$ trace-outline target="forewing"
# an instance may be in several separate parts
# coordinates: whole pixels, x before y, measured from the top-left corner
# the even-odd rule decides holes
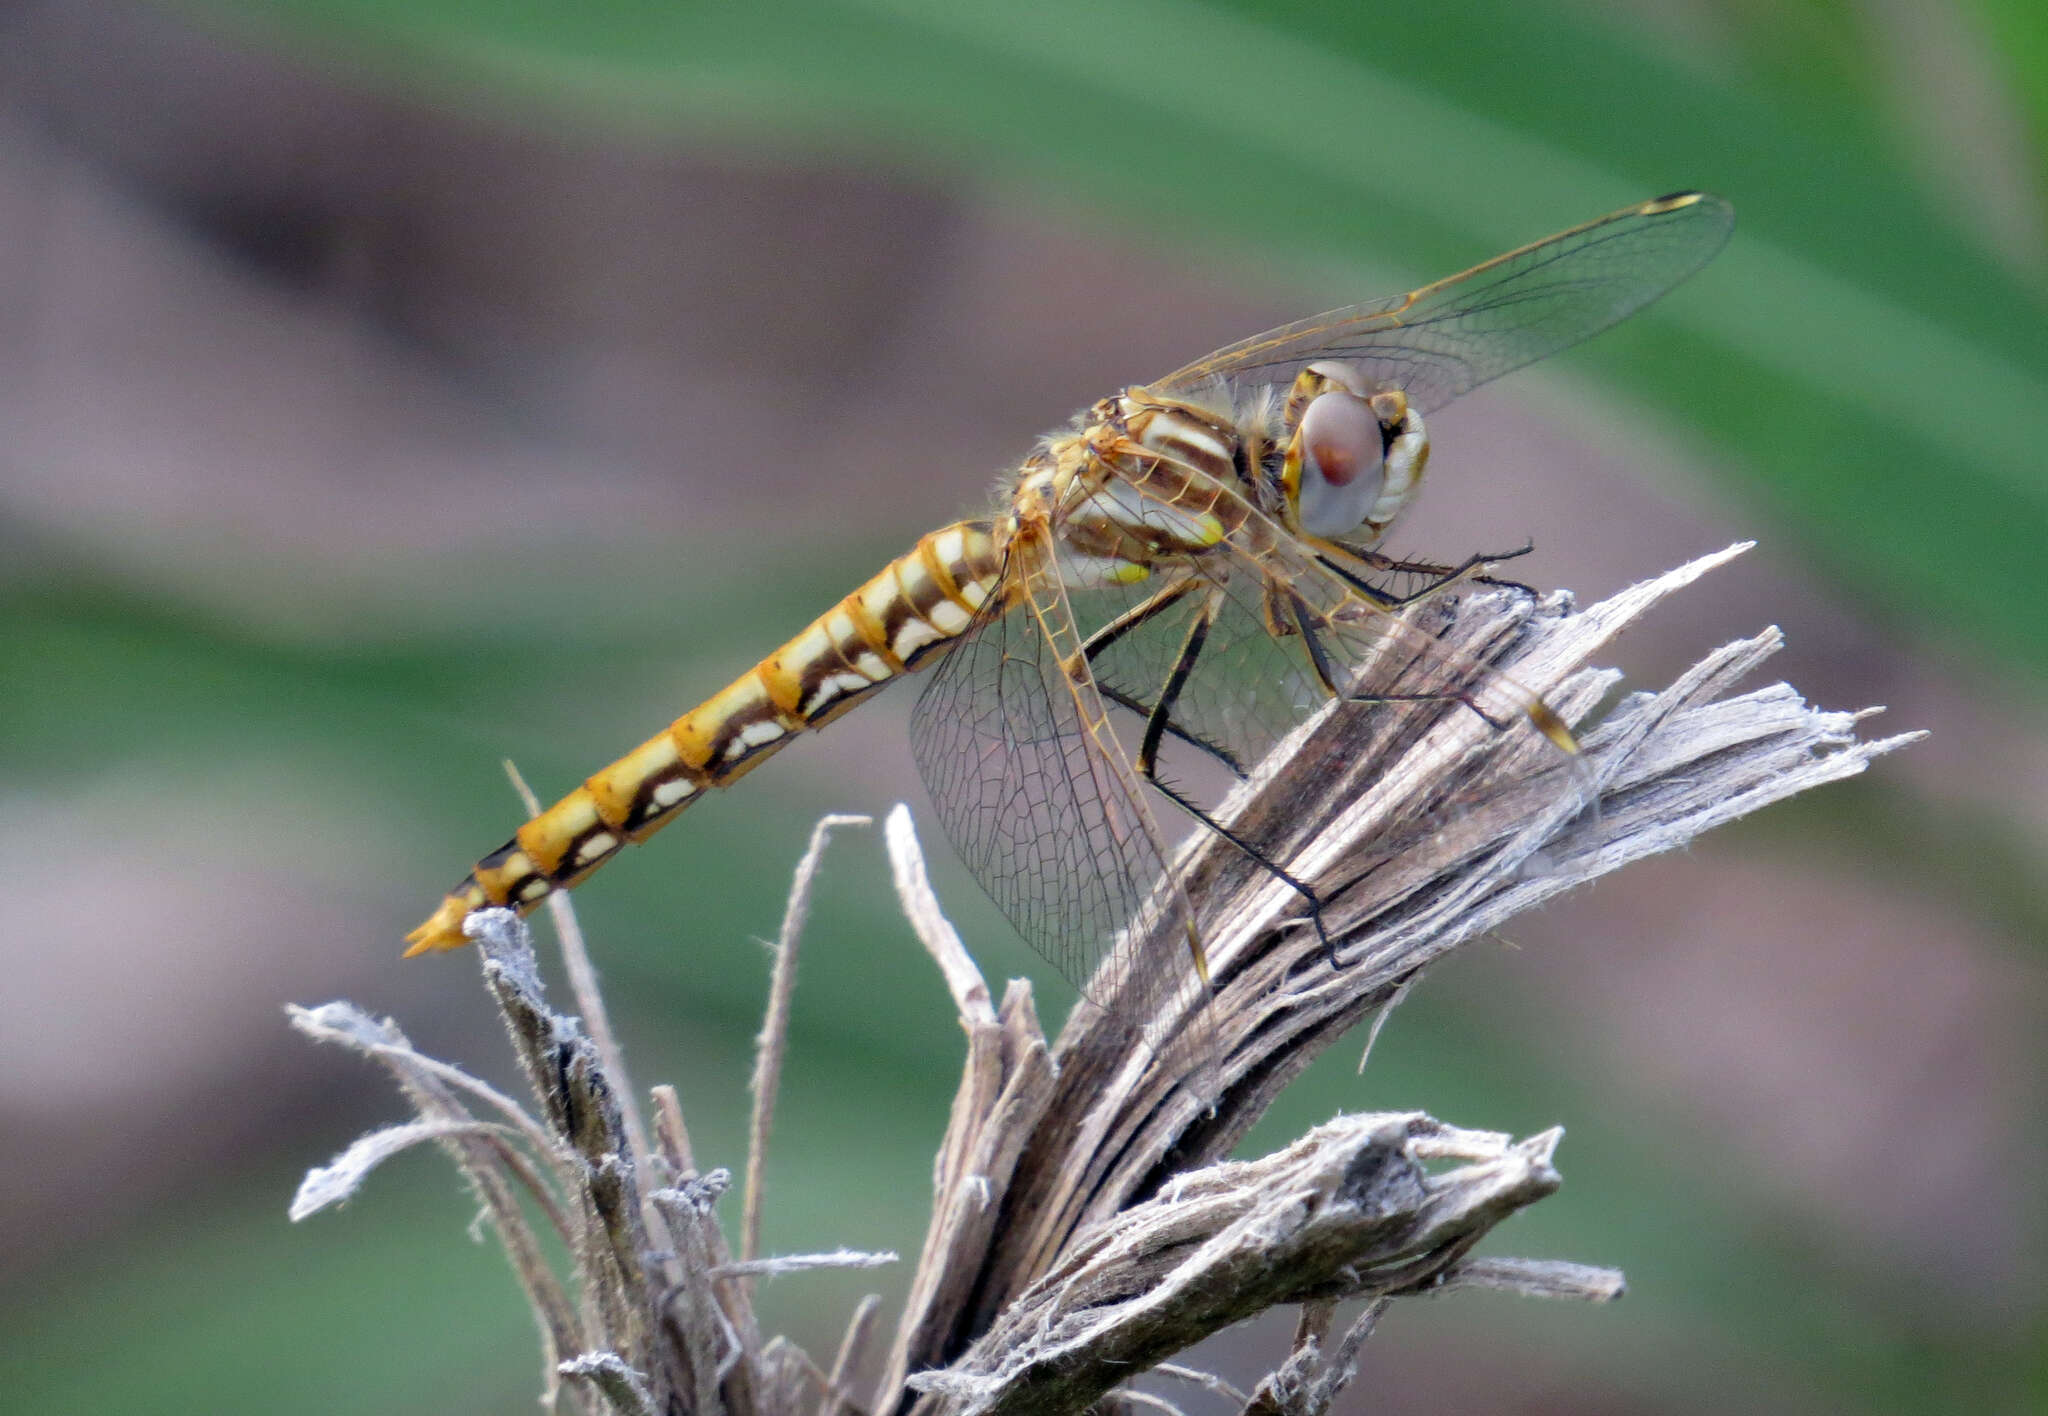
[[[1099,707],[1089,712],[1093,686],[1071,684],[1059,664],[1059,652],[1026,600],[1004,611],[992,599],[991,612],[937,667],[912,712],[912,749],[944,830],[968,868],[1029,944],[1091,1000],[1133,1025],[1166,1015],[1173,999],[1183,1004],[1183,1017],[1199,1009],[1204,990],[1187,946],[1186,895],[1168,875],[1156,827],[1113,740],[1104,741]],[[1157,941],[1148,956],[1134,941]]]
[[[1341,359],[1362,367],[1379,384],[1400,389],[1425,413],[1489,380],[1576,344],[1633,314],[1703,266],[1726,241],[1733,227],[1733,209],[1719,197],[1683,192],[1622,210],[1393,299],[1352,306],[1295,322],[1227,346],[1151,385],[1158,391],[1187,394],[1220,379],[1239,385],[1288,384],[1301,369],[1320,359]]]

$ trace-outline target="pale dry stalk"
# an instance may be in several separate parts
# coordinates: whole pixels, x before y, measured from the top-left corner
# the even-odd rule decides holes
[[[1468,1286],[1602,1302],[1621,1293],[1619,1273],[1563,1263],[1470,1256],[1496,1223],[1555,1190],[1557,1129],[1524,1139],[1452,1128],[1419,1113],[1343,1116],[1260,1160],[1224,1160],[1286,1082],[1359,1022],[1389,1010],[1432,961],[1555,894],[1786,796],[1850,775],[1918,735],[1858,741],[1859,714],[1815,710],[1784,685],[1734,691],[1780,644],[1770,630],[1714,652],[1664,691],[1623,698],[1564,769],[1454,706],[1392,714],[1330,710],[1295,733],[1225,803],[1223,815],[1273,841],[1324,901],[1331,951],[1300,923],[1300,897],[1215,836],[1192,839],[1179,858],[1215,967],[1205,1010],[1135,1018],[1111,996],[1078,1009],[1054,1046],[1041,1033],[1028,983],[1012,982],[998,1005],[932,892],[907,810],[891,812],[884,836],[904,913],[947,981],[966,1039],[966,1060],[934,1171],[934,1208],[903,1311],[865,1404],[853,1386],[877,1338],[875,1300],[862,1303],[828,1373],[780,1337],[762,1341],[747,1289],[749,1275],[879,1261],[853,1252],[753,1261],[758,1202],[747,1206],[745,1262],[734,1264],[713,1215],[726,1173],[697,1173],[672,1091],[656,1089],[655,1151],[578,1024],[545,1008],[523,926],[505,910],[472,916],[488,980],[541,1105],[538,1121],[343,1005],[294,1014],[301,1029],[377,1056],[399,1076],[421,1120],[367,1138],[306,1180],[295,1216],[346,1198],[381,1158],[425,1139],[449,1148],[479,1193],[537,1313],[555,1406],[716,1416],[977,1416],[1076,1412],[1105,1399],[1176,1409],[1125,1384],[1195,1342],[1278,1304],[1302,1307],[1292,1352],[1247,1398],[1210,1378],[1208,1392],[1258,1416],[1321,1416],[1355,1373],[1361,1345],[1393,1298]],[[1741,551],[1736,546],[1574,614],[1566,602],[1476,586],[1432,600],[1415,618],[1464,653],[1506,669],[1575,722],[1610,692],[1613,675],[1583,665],[1656,603]],[[793,890],[756,1086],[754,1194],[765,1156],[797,941],[823,826]],[[572,1283],[550,1272],[517,1198],[532,1194],[573,1255]],[[1334,1305],[1352,1299],[1366,1306],[1333,1345]],[[1218,1040],[1213,1050],[1171,1045],[1196,1033]],[[1179,949],[1179,939],[1132,940],[1134,949]]]

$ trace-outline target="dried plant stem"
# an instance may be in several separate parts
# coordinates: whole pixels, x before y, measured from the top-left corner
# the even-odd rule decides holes
[[[760,1216],[765,1180],[766,1156],[787,1042],[790,1011],[795,988],[799,941],[809,913],[812,889],[830,833],[839,827],[871,825],[871,818],[857,815],[829,815],[817,823],[795,873],[776,946],[765,1019],[757,1041],[756,1063],[751,1087],[754,1103],[750,1120],[748,1157],[742,1215],[741,1259],[749,1261],[758,1255]]]
[[[636,1097],[624,1061],[624,1053],[616,1038],[580,925],[567,894],[557,891],[550,894],[547,904],[563,960],[564,972],[583,1023],[622,1102],[624,1121],[635,1155],[651,1155],[646,1128],[632,1099]],[[512,759],[506,758],[501,763],[529,818],[540,815],[543,806]]]
[[[472,914],[486,981],[537,1100],[539,1115],[411,1047],[397,1028],[339,1004],[292,1014],[308,1035],[356,1048],[393,1072],[418,1119],[368,1136],[305,1179],[294,1218],[345,1200],[383,1158],[422,1142],[447,1149],[479,1196],[537,1316],[550,1408],[708,1416],[1066,1416],[1107,1400],[1176,1409],[1122,1384],[1169,1359],[1202,1338],[1278,1304],[1301,1308],[1291,1353],[1250,1395],[1204,1380],[1250,1416],[1323,1416],[1356,1373],[1360,1347],[1394,1298],[1468,1288],[1605,1303],[1625,1289],[1619,1272],[1567,1263],[1470,1256],[1485,1233],[1558,1187],[1556,1128],[1520,1140],[1405,1113],[1342,1116],[1258,1160],[1222,1161],[1290,1078],[1366,1017],[1377,1027],[1429,964],[1562,891],[1792,793],[1850,776],[1918,735],[1859,741],[1861,714],[1820,712],[1783,685],[1734,691],[1779,645],[1773,629],[1715,651],[1661,692],[1624,698],[1563,769],[1449,703],[1392,715],[1329,709],[1286,740],[1221,807],[1220,816],[1281,844],[1290,869],[1316,890],[1340,968],[1297,917],[1298,895],[1212,833],[1192,837],[1175,864],[1200,912],[1214,983],[1205,1001],[1162,995],[1142,1034],[1167,1041],[1201,1027],[1223,1041],[1218,1059],[1170,1046],[1138,1047],[1108,988],[1048,1046],[1027,983],[1011,983],[998,1004],[933,893],[908,810],[891,811],[883,835],[904,915],[945,980],[966,1038],[965,1059],[934,1170],[932,1213],[904,1309],[865,1407],[850,1394],[876,1336],[876,1299],[862,1301],[828,1374],[782,1337],[763,1340],[749,1294],[752,1275],[880,1261],[860,1251],[758,1258],[766,1153],[788,1034],[797,951],[826,834],[864,818],[828,817],[814,833],[789,893],[757,1056],[739,1263],[715,1219],[728,1172],[699,1170],[673,1089],[656,1088],[650,1152],[566,900],[558,920],[586,1027],[547,1009],[523,924],[506,909]],[[1741,551],[1736,546],[1584,610],[1498,590],[1441,596],[1412,617],[1468,657],[1503,667],[1575,723],[1613,686],[1587,657],[1669,595]],[[522,1199],[568,1242],[574,1287],[550,1270]],[[1180,953],[1182,939],[1130,937],[1122,948]],[[1353,1299],[1365,1306],[1334,1344],[1335,1305]]]
[[[1174,1379],[1216,1394],[1241,1405],[1246,1399],[1245,1394],[1229,1382],[1212,1373],[1171,1362],[1163,1362],[1151,1369],[1154,1375]]]
[[[1182,1177],[1174,1190],[1090,1230],[944,1372],[913,1376],[909,1385],[925,1395],[916,1408],[1010,1414],[1079,1409],[1165,1357],[1271,1306],[1324,1299],[1386,1296],[1429,1289],[1456,1266],[1474,1241],[1506,1215],[1552,1192],[1560,1182],[1551,1162],[1557,1131],[1519,1143],[1451,1131],[1420,1115],[1345,1117],[1319,1128],[1294,1146],[1259,1161],[1223,1164]],[[1458,1137],[1465,1166],[1445,1174],[1430,1175],[1410,1145],[1420,1136]]]
[[[879,1295],[869,1294],[861,1300],[848,1324],[816,1411],[816,1416],[848,1416],[859,1410],[852,1395],[852,1384],[868,1350],[881,1301]]]
[[[540,1197],[550,1220],[566,1238],[573,1230],[546,1183],[540,1183],[526,1157],[487,1135],[469,1136],[453,1132],[436,1138],[473,1190],[501,1243],[534,1316],[541,1340],[544,1402],[554,1399],[559,1361],[581,1350],[581,1324],[573,1301],[546,1261],[542,1245],[527,1220],[517,1192],[522,1183]],[[417,1115],[429,1126],[459,1127],[472,1123],[467,1109],[442,1080],[442,1064],[427,1065],[392,1021],[373,1019],[352,1005],[335,1002],[314,1009],[288,1008],[293,1027],[316,1040],[350,1047],[381,1063],[392,1074]],[[311,1171],[294,1198],[289,1214],[296,1221],[349,1198],[368,1175],[367,1167],[353,1172],[345,1184],[334,1184],[334,1167]],[[552,1144],[540,1154],[552,1157]]]

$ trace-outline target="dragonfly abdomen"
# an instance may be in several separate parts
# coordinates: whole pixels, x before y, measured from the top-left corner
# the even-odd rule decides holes
[[[408,955],[467,944],[461,922],[474,909],[497,904],[527,912],[549,893],[579,883],[626,843],[650,836],[706,791],[733,783],[803,730],[820,727],[895,678],[934,659],[967,630],[1001,576],[1002,553],[989,522],[963,522],[935,531],[737,680],[524,824],[507,844],[483,858],[427,920],[407,935]]]

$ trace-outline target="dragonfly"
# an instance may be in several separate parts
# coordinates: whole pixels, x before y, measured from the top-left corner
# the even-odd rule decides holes
[[[479,861],[408,938],[408,956],[465,945],[465,917],[492,905],[527,912],[658,830],[711,790],[733,784],[803,732],[821,727],[911,672],[933,671],[911,715],[913,753],[943,829],[970,872],[1028,942],[1087,997],[1112,996],[1134,1012],[1211,986],[1203,939],[1160,819],[1170,807],[1223,834],[1301,895],[1320,926],[1316,896],[1262,841],[1232,833],[1162,763],[1182,753],[1242,778],[1279,740],[1334,700],[1357,712],[1457,705],[1500,732],[1529,734],[1566,760],[1579,751],[1571,730],[1541,697],[1417,627],[1406,607],[1486,566],[1400,562],[1377,549],[1421,487],[1431,447],[1422,419],[1476,386],[1574,345],[1628,317],[1704,266],[1731,234],[1733,208],[1705,192],[1680,192],[1628,207],[1400,296],[1319,314],[1231,344],[1149,384],[1131,386],[1083,411],[1021,461],[992,515],[935,530],[735,681],[587,780]],[[1421,574],[1423,590],[1396,595],[1390,576]]]

